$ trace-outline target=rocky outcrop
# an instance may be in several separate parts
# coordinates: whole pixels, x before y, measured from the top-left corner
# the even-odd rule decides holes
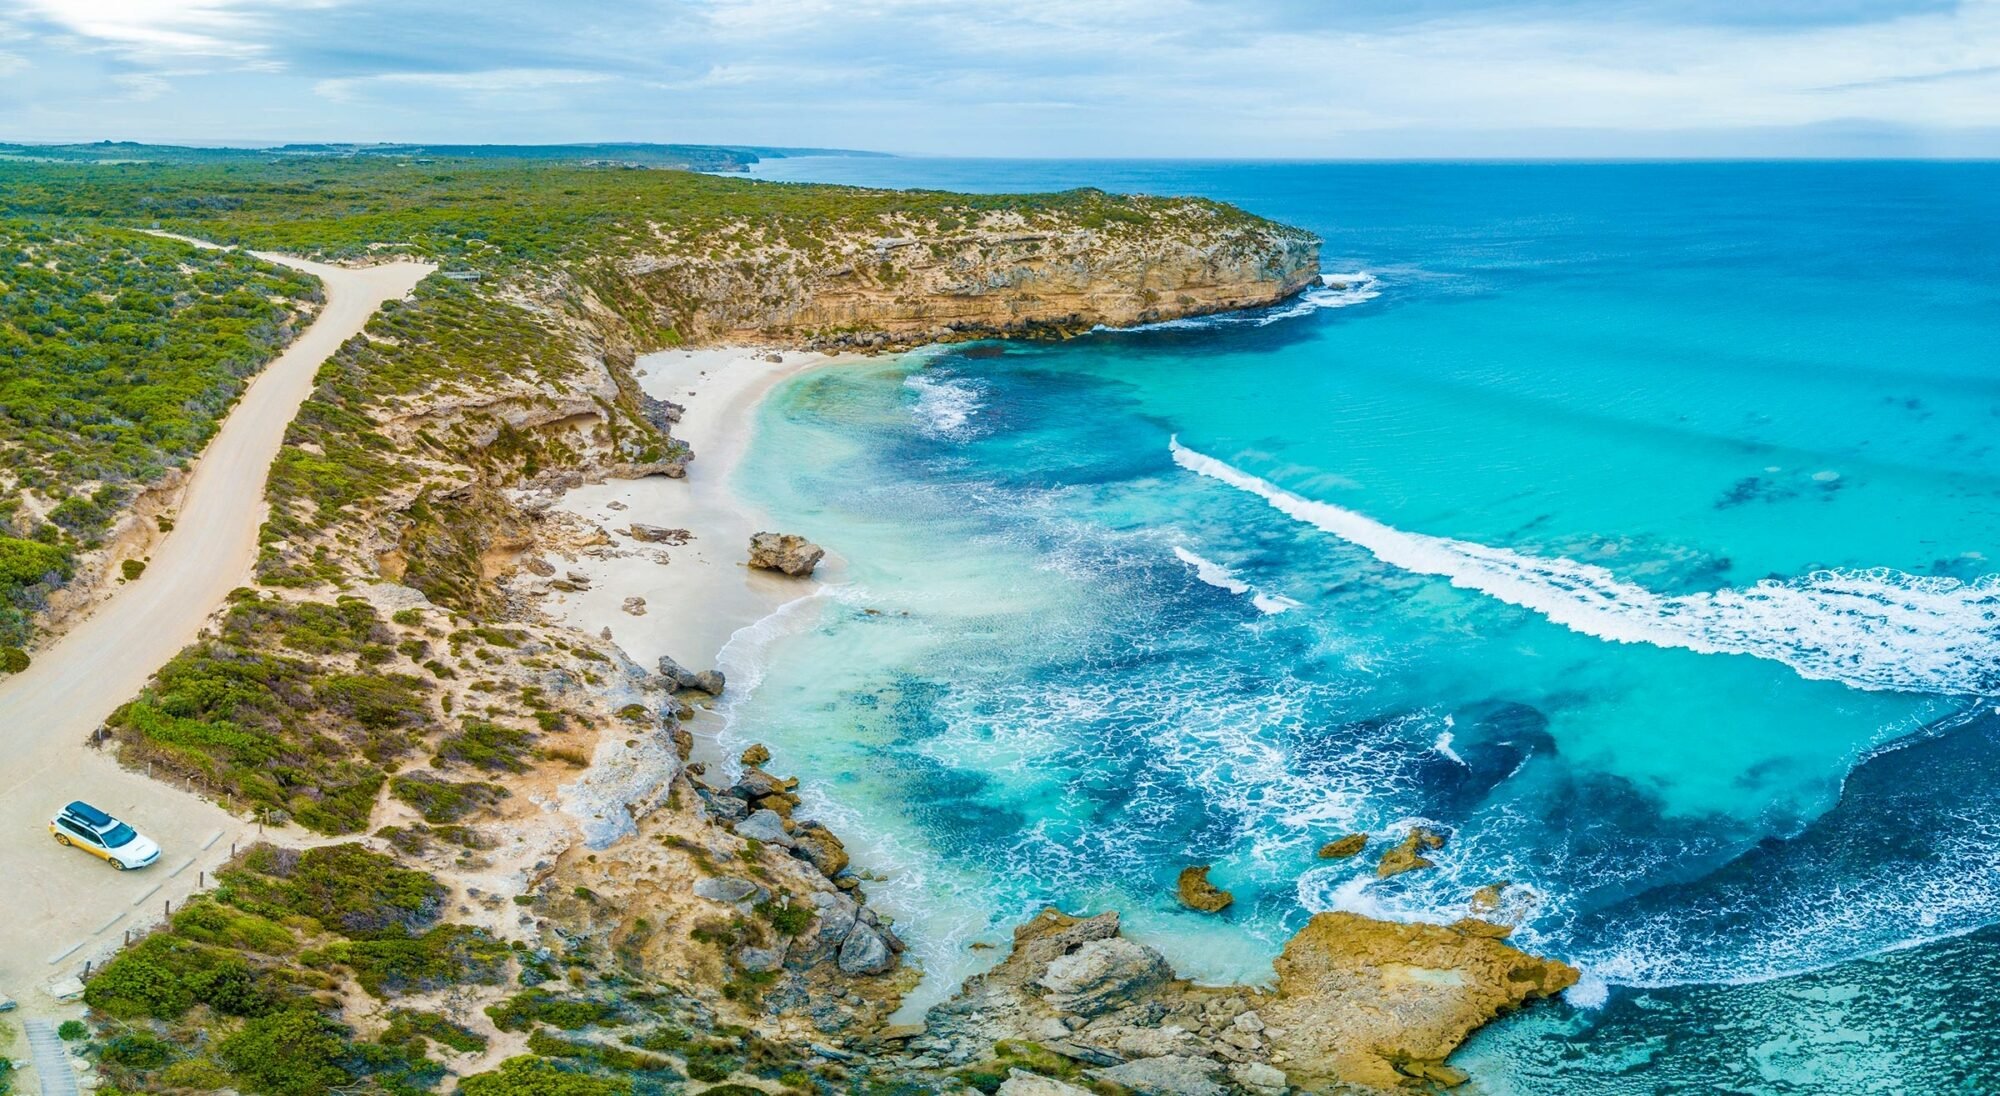
[[[1388,878],[1410,871],[1434,867],[1435,863],[1422,854],[1426,851],[1434,851],[1445,844],[1445,836],[1424,826],[1415,826],[1409,831],[1404,840],[1384,853],[1377,865],[1377,878]]]
[[[1084,194],[1067,209],[992,210],[947,222],[908,217],[893,225],[806,242],[769,238],[756,226],[744,226],[727,253],[671,247],[626,261],[625,276],[675,329],[701,340],[800,343],[824,347],[878,347],[973,338],[1072,334],[1098,325],[1125,326],[1275,303],[1311,285],[1318,276],[1319,241],[1312,235],[1213,203],[1186,199],[1124,199]]]
[[[1330,841],[1321,846],[1317,854],[1320,859],[1346,859],[1358,855],[1366,846],[1369,837],[1364,833],[1352,833]]]
[[[1476,922],[1466,927],[1385,922],[1342,911],[1316,914],[1288,944],[1276,964],[1279,980],[1275,999],[1259,1008],[1266,1023],[1277,1028],[1270,1041],[1286,1058],[1285,1070],[1294,1083],[1309,1087],[1345,1083],[1389,1089],[1420,1080],[1450,1085],[1466,1081],[1466,1075],[1443,1061],[1477,1027],[1532,1000],[1552,996],[1577,982],[1579,971],[1563,963],[1526,954],[1502,942],[1507,928]]]
[[[710,670],[697,672],[688,670],[670,657],[662,656],[656,665],[660,676],[670,688],[695,690],[717,696],[721,695],[725,687],[725,677],[719,670]]]
[[[811,574],[824,555],[824,549],[801,536],[771,532],[758,532],[752,536],[749,547],[749,564],[752,568],[778,571],[790,576],[801,577]]]
[[[1201,912],[1214,913],[1226,908],[1233,903],[1233,895],[1228,891],[1220,889],[1208,880],[1209,864],[1184,868],[1177,878],[1177,896],[1182,905]]]

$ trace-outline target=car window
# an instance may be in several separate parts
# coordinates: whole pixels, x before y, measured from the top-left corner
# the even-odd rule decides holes
[[[120,822],[103,835],[103,842],[107,847],[116,848],[122,847],[133,841],[136,836],[135,831],[127,824]]]
[[[102,844],[96,834],[70,819],[65,818],[59,820],[59,824],[74,836],[96,843]]]

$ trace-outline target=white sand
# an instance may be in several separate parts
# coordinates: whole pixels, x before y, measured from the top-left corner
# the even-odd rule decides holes
[[[608,552],[551,560],[560,571],[576,571],[591,578],[588,591],[552,594],[545,607],[552,615],[592,635],[609,626],[615,642],[635,661],[649,669],[665,654],[694,672],[709,669],[733,633],[814,589],[816,582],[748,568],[749,536],[765,528],[764,518],[735,495],[730,482],[749,445],[757,406],[783,379],[845,360],[824,354],[786,351],[777,363],[766,359],[773,351],[748,347],[658,353],[641,357],[636,368],[642,387],[651,395],[681,404],[687,410],[673,432],[695,451],[685,479],[614,480],[568,491],[555,508],[602,527],[615,543]],[[690,530],[695,538],[682,547],[645,543],[623,535],[632,522]],[[647,601],[644,616],[627,615],[620,606],[634,595]],[[821,577],[837,576],[841,562],[831,552],[818,569]]]

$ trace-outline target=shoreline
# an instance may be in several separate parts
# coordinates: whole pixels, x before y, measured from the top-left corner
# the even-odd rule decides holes
[[[870,356],[735,346],[649,353],[638,358],[632,372],[648,395],[683,406],[673,435],[689,445],[694,455],[680,481],[659,476],[608,480],[564,490],[548,509],[579,537],[552,561],[559,573],[583,575],[588,586],[574,591],[551,587],[542,609],[563,625],[596,637],[606,632],[632,661],[651,670],[664,656],[695,672],[711,670],[734,635],[836,579],[844,565],[831,549],[814,576],[801,579],[747,567],[749,536],[764,529],[765,516],[735,491],[732,480],[750,448],[758,410],[778,385],[809,372],[865,360]],[[633,522],[687,531],[693,535],[683,545],[648,543],[626,534]],[[710,755],[723,720],[708,706],[685,724]],[[644,614],[628,613],[623,606],[633,597],[645,599]]]

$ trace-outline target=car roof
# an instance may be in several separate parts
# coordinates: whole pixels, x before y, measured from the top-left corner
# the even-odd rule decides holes
[[[93,826],[107,826],[115,821],[110,815],[82,801],[74,801],[65,806],[65,812]]]

